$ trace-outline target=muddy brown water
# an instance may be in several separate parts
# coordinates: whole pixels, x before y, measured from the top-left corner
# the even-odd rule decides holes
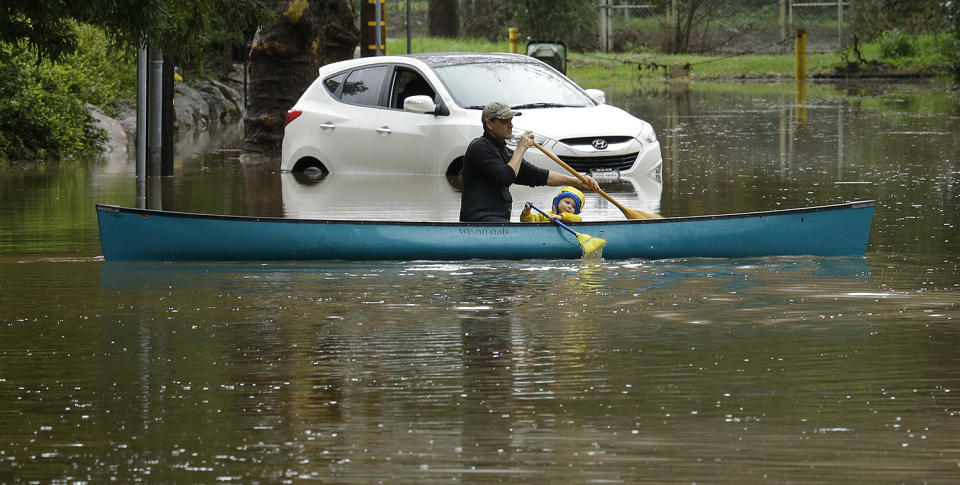
[[[743,212],[867,199],[878,200],[865,258],[778,258],[603,261],[327,262],[176,264],[105,263],[100,256],[93,204],[137,205],[132,161],[123,156],[7,167],[0,184],[0,482],[386,483],[954,483],[960,471],[960,328],[957,305],[960,280],[960,116],[950,97],[926,90],[813,85],[800,105],[791,86],[758,84],[610,90],[609,101],[653,122],[664,148],[663,179],[606,182],[604,188],[627,206],[674,215]],[[240,161],[236,129],[182,137],[175,177],[150,182],[166,209],[286,217],[456,219],[459,188],[446,177],[355,177],[332,175],[319,181],[278,173],[272,161]],[[584,215],[597,219],[623,217],[615,207],[591,195]],[[549,201],[553,188],[515,190],[517,200]]]

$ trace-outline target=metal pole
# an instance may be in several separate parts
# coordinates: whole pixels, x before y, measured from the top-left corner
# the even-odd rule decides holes
[[[162,91],[163,53],[158,48],[149,48],[149,55],[148,116],[148,176],[161,176],[162,112]]]
[[[843,48],[843,24],[844,20],[843,5],[843,0],[837,0],[838,16],[838,48]]]
[[[780,14],[779,19],[781,30],[781,35],[780,40],[782,44],[781,45],[780,52],[782,53],[786,51],[787,28],[786,19],[786,0],[780,0]]]
[[[411,15],[410,4],[410,0],[406,0],[406,26],[407,54],[410,54],[412,52],[411,43],[411,29],[410,25]]]
[[[148,53],[145,45],[141,45],[138,49],[137,62],[137,100],[136,123],[136,169],[137,191],[137,208],[145,208],[146,192],[146,175],[147,141],[147,60]]]
[[[382,13],[381,9],[383,5],[383,0],[376,0],[377,4],[375,10],[376,32],[376,55],[379,56],[385,55],[382,49]]]
[[[609,0],[600,0],[599,24],[600,30],[600,36],[601,52],[607,52],[608,40],[608,33],[607,29],[608,25],[607,18],[608,11],[606,7]]]
[[[672,0],[670,16],[671,14],[670,23],[673,35],[673,44],[672,53],[678,53],[680,44],[679,39],[680,34],[679,31],[679,11],[678,0]]]
[[[615,0],[607,0],[608,4],[606,19],[607,18],[606,34],[607,42],[606,51],[608,52],[612,50],[613,42],[612,35],[613,37],[613,21],[614,15],[612,14],[609,6],[613,6]]]

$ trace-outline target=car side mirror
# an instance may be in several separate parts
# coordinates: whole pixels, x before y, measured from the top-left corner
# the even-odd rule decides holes
[[[431,97],[426,95],[414,95],[416,96],[411,96],[404,99],[403,106],[404,111],[409,112],[422,114],[435,112],[436,106]]]
[[[585,91],[588,96],[600,104],[606,104],[604,91],[597,89],[586,89]]]

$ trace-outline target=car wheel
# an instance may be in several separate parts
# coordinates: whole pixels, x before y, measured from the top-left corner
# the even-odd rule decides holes
[[[298,161],[291,170],[291,172],[309,172],[318,173],[321,175],[325,175],[329,173],[329,170],[318,160],[314,158],[305,158]]]
[[[461,157],[454,160],[448,167],[445,175],[450,176],[458,176],[461,174],[463,165],[462,158]]]

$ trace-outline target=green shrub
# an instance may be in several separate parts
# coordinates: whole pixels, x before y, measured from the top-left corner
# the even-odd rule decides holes
[[[955,84],[960,87],[960,1],[954,1],[944,3],[947,10],[947,18],[952,35],[947,43],[947,47],[945,53],[949,63]]]
[[[62,69],[44,63],[36,64],[36,53],[22,44],[18,46],[0,45],[0,150],[0,161],[61,157],[92,148],[100,136],[94,128],[81,100],[77,96],[75,79]]]
[[[893,29],[882,33],[878,38],[877,42],[880,48],[881,57],[893,59],[913,56],[915,50],[910,36],[900,29]]]
[[[134,99],[136,91],[136,70],[131,53],[112,48],[103,32],[93,27],[82,25],[72,25],[77,31],[79,49],[75,53],[63,56],[56,64],[46,59],[38,63],[38,53],[23,43],[16,45],[0,42],[0,161],[47,159],[56,159],[95,149],[104,136],[85,109],[84,104],[89,103],[102,107],[109,114],[117,115],[112,108],[116,99]]]
[[[78,50],[73,54],[65,56],[60,60],[59,64],[80,79],[77,84],[78,94],[83,101],[96,105],[112,116],[118,115],[113,110],[113,102],[118,99],[136,100],[136,75],[135,52],[131,49],[121,48],[113,46],[103,31],[93,26],[81,24],[77,26]]]

